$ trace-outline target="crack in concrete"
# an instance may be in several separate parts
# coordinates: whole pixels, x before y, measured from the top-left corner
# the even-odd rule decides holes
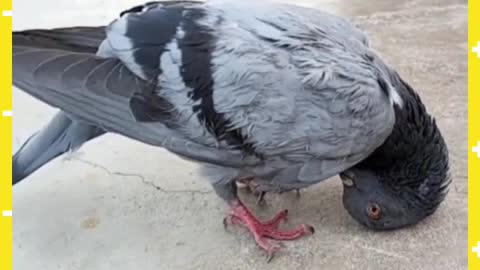
[[[125,177],[136,178],[140,179],[142,183],[151,187],[163,193],[167,194],[178,193],[199,194],[203,195],[212,193],[214,191],[200,190],[192,190],[188,189],[180,190],[172,190],[164,188],[163,187],[152,182],[147,180],[143,175],[136,173],[127,173],[123,172],[113,171],[104,166],[97,163],[86,160],[76,157],[72,157],[71,160],[74,160],[95,168],[99,169],[105,172],[110,175]]]

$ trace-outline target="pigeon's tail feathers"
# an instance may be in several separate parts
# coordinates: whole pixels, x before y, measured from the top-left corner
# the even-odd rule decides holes
[[[86,142],[103,134],[103,130],[97,127],[73,120],[64,113],[60,111],[51,121],[50,123],[41,130],[30,137],[16,153],[13,157],[12,164],[12,184],[14,185],[22,180],[53,159],[69,151],[77,149]]]
[[[103,41],[106,39],[106,29],[103,25],[98,27],[80,27],[60,28],[49,30],[40,29],[20,31],[14,31],[12,34],[12,41],[14,46],[21,46],[34,48],[55,49],[76,52],[90,53],[95,54]]]

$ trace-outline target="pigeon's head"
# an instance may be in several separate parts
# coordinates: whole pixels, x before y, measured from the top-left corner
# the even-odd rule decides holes
[[[396,122],[392,132],[385,142],[366,159],[352,168],[340,174],[344,187],[343,203],[346,209],[353,218],[365,226],[377,230],[386,230],[397,229],[417,223],[433,213],[444,199],[448,191],[448,187],[451,181],[449,171],[448,151],[443,138],[433,118],[428,115],[420,99],[406,83],[401,80],[397,86],[405,103],[403,107],[395,107]]]
[[[398,189],[386,183],[387,179],[370,170],[356,169],[351,169],[340,174],[344,187],[343,202],[346,209],[352,217],[360,223],[374,230],[390,230],[397,229],[416,224],[434,212],[446,195],[447,180],[442,180],[436,179],[432,181],[425,179],[422,184],[406,187],[409,183],[405,183],[406,186]],[[435,184],[440,182],[444,184]]]

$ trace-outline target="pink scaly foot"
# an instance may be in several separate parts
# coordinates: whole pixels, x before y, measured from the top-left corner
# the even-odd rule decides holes
[[[237,200],[231,204],[231,210],[223,222],[226,226],[228,221],[233,224],[242,226],[247,228],[254,237],[255,240],[258,245],[268,253],[267,261],[270,261],[274,257],[275,252],[279,250],[280,246],[276,244],[271,243],[267,238],[278,240],[294,240],[299,238],[304,235],[314,234],[314,227],[304,224],[303,224],[292,230],[284,231],[278,229],[278,225],[287,219],[288,211],[284,210],[275,215],[273,218],[267,221],[260,221],[245,207],[241,201]]]

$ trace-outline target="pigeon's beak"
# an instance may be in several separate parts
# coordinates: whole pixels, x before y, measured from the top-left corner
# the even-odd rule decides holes
[[[347,171],[340,173],[339,175],[341,179],[344,186],[347,187],[354,187],[355,185],[354,176],[353,172]]]

